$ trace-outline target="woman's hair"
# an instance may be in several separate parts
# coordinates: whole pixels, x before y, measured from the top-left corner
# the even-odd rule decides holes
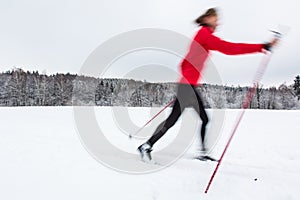
[[[206,24],[204,19],[207,17],[212,16],[217,16],[217,12],[216,8],[211,8],[209,9],[203,14],[195,20],[195,24],[196,23],[200,26],[208,26],[208,24]]]

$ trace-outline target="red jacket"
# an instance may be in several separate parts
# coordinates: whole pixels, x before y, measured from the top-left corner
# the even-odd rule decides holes
[[[198,32],[194,38],[189,51],[186,56],[183,60],[181,64],[181,68],[182,78],[180,79],[180,83],[190,84],[193,85],[197,85],[206,61],[209,55],[209,50],[216,50],[228,55],[249,54],[247,53],[263,52],[263,44],[256,44],[234,43],[228,42],[221,39],[215,36],[210,28],[206,27],[202,27]]]

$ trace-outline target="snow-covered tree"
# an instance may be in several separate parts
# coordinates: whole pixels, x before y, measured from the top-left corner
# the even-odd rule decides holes
[[[295,77],[293,88],[298,99],[299,102],[300,98],[300,76],[299,75]]]

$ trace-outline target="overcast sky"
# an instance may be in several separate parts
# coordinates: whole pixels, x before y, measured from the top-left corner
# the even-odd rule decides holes
[[[300,17],[298,2],[294,0],[277,1],[271,0],[255,0],[247,1],[225,0],[144,0],[19,0],[0,0],[0,27],[1,31],[0,44],[0,71],[5,71],[19,66],[25,70],[36,70],[50,74],[58,72],[63,73],[69,72],[78,73],[81,67],[91,52],[104,42],[116,35],[129,31],[141,28],[158,28],[171,30],[192,38],[199,28],[192,21],[210,7],[217,7],[220,11],[220,25],[215,34],[228,41],[259,43],[268,41],[271,37],[269,29],[276,29],[279,23],[290,27],[289,33],[277,48],[262,82],[266,86],[273,85],[277,86],[284,82],[291,84],[295,76],[300,74],[300,57],[297,52],[300,45],[300,29],[298,21]],[[118,60],[107,74],[108,77],[123,77],[131,67],[142,66],[139,70],[139,79],[151,81],[176,81],[176,74],[179,70],[178,66],[181,60],[177,57],[164,52],[146,51],[140,51],[128,55]],[[262,58],[262,54],[239,56],[228,56],[217,53],[212,53],[212,60],[222,78],[223,83],[229,85],[250,85],[254,74]],[[151,67],[154,62],[155,67]]]

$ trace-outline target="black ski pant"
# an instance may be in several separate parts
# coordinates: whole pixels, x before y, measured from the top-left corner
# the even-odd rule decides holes
[[[204,142],[206,130],[206,126],[208,122],[209,121],[205,110],[204,107],[202,99],[200,95],[196,90],[195,86],[187,84],[179,84],[177,88],[177,94],[175,102],[171,113],[168,118],[159,125],[152,136],[147,142],[149,145],[153,146],[168,130],[170,128],[174,125],[179,118],[183,112],[185,108],[189,107],[193,107],[198,114],[202,121],[201,132],[201,136],[202,146],[204,149]]]

